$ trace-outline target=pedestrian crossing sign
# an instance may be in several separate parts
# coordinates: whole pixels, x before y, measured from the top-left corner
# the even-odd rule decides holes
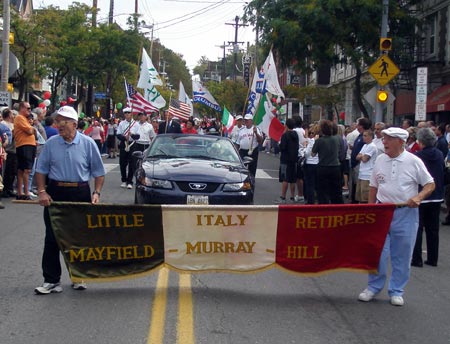
[[[400,71],[396,65],[387,55],[383,54],[369,67],[368,71],[374,78],[380,86],[383,86],[390,82]]]

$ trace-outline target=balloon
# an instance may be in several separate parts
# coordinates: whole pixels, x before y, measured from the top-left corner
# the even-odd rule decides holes
[[[341,112],[339,116],[339,117],[341,120],[345,120],[345,112]]]
[[[49,99],[45,99],[43,103],[46,105],[44,106],[48,106],[52,103],[51,102]]]
[[[68,97],[67,102],[69,104],[71,104],[75,102],[75,99],[74,99],[70,97]]]
[[[47,91],[46,90],[43,94],[44,101],[45,100],[50,99],[51,97],[51,92]]]
[[[47,107],[46,106],[44,102],[40,102],[42,103],[39,103],[38,107],[43,109]]]
[[[122,102],[121,104],[120,102],[116,104],[117,109],[119,109],[119,110],[123,107]]]
[[[67,101],[61,101],[60,104],[61,107],[67,105]]]
[[[79,116],[80,119],[83,119],[85,116],[84,112],[81,112]]]

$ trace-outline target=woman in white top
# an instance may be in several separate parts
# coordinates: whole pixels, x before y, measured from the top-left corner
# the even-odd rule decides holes
[[[304,173],[304,190],[305,204],[315,204],[316,175],[317,173],[317,165],[319,161],[318,155],[314,156],[311,155],[311,151],[315,141],[314,136],[319,133],[319,124],[311,125],[308,131],[308,138],[304,144],[306,148],[303,148],[306,159],[303,167]]]

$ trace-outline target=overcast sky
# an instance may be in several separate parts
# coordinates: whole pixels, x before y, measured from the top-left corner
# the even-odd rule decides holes
[[[191,72],[202,56],[206,56],[211,62],[223,57],[223,48],[217,47],[235,39],[235,27],[224,23],[235,23],[234,17],[243,15],[245,1],[237,0],[138,0],[138,12],[142,15],[141,19],[150,25],[154,24],[153,38],[158,38],[165,47],[183,55]],[[114,0],[114,20],[124,27],[127,19],[135,10],[134,0]],[[252,27],[240,27],[238,33],[238,41],[246,42],[240,47],[245,48],[248,42],[253,45],[255,38],[255,34]],[[34,0],[33,5],[35,9],[51,5],[58,6],[65,10],[72,0]],[[99,10],[98,21],[108,21],[110,0],[97,0]],[[92,1],[81,0],[81,2],[92,6]],[[148,28],[149,33],[148,38],[152,37]]]

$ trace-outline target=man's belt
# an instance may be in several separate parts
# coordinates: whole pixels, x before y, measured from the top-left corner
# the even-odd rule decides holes
[[[69,182],[61,181],[49,180],[49,185],[53,185],[59,187],[79,187],[88,186],[89,184],[89,182]]]

